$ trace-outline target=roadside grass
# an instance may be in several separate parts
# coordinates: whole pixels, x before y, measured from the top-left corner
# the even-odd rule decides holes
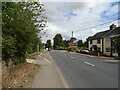
[[[34,78],[35,77],[33,73],[29,73],[28,76],[32,78]]]
[[[36,52],[29,54],[26,55],[26,59],[31,59],[35,60],[36,59],[36,55],[37,55],[41,52],[49,52],[47,50],[43,49],[41,49],[40,52]]]
[[[2,75],[2,87],[5,88],[31,88],[32,84],[32,83],[34,80],[35,76],[37,73],[40,67],[40,65],[36,64],[26,63],[22,63],[20,64],[15,66],[9,69],[8,70],[7,72]]]
[[[70,47],[69,46],[68,51],[72,51],[73,52],[77,50],[84,49],[87,47]]]
[[[48,52],[49,51],[45,49],[41,49],[43,50],[40,50],[40,53]]]
[[[29,54],[26,55],[27,60],[28,59],[34,59],[35,60],[36,59],[35,54],[36,56],[37,52]]]

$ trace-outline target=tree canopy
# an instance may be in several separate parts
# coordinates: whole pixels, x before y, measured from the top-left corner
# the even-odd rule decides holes
[[[41,12],[46,11],[43,8],[44,5],[36,2],[3,2],[2,5],[2,45],[2,53],[3,61],[4,59],[7,63],[9,60],[9,59],[13,60],[15,64],[22,63],[20,62],[25,62],[25,56],[27,52],[32,52],[34,51],[30,51],[30,47],[31,48],[33,49],[36,43],[39,42],[40,42],[40,38],[38,36],[39,31],[41,31],[46,25],[46,17],[42,16]]]
[[[46,43],[45,48],[51,48],[51,40],[47,40]]]
[[[70,40],[70,42],[73,42],[77,40],[75,37],[71,37]]]
[[[80,40],[78,42],[78,47],[82,47],[83,46],[83,42],[84,41]]]
[[[61,47],[63,43],[63,39],[61,34],[56,34],[54,38],[53,37],[54,42],[54,46],[53,44],[54,49],[57,48]]]
[[[119,58],[120,56],[120,36],[117,36],[113,38],[113,45],[117,51],[118,53]]]

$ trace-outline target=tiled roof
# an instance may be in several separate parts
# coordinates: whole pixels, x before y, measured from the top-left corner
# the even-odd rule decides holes
[[[120,35],[120,27],[117,28],[113,29],[115,30],[111,30],[104,35],[103,34],[102,38],[115,35]]]
[[[89,40],[101,39],[102,38],[114,35],[120,35],[120,27],[118,27],[112,30],[108,30],[96,33],[94,36],[89,38]]]

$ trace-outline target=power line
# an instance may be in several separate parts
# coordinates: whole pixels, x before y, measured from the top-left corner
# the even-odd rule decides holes
[[[94,28],[105,25],[105,24],[110,23],[115,21],[120,20],[120,18],[119,18],[117,19],[116,19],[109,21],[106,22],[95,26],[88,28],[82,29],[79,31],[86,31],[86,30]]]

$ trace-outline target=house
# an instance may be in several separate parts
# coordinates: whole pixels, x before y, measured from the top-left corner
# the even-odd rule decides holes
[[[77,47],[78,45],[78,43],[76,42],[70,42],[68,43],[69,47]]]
[[[116,25],[112,24],[109,29],[109,30],[104,31],[96,33],[94,36],[88,38],[88,46],[89,50],[94,51],[98,51],[106,55],[111,56],[118,56],[117,52],[114,46],[113,47],[113,43],[114,39],[112,39],[116,36],[119,36],[120,34],[120,27],[116,27]]]

